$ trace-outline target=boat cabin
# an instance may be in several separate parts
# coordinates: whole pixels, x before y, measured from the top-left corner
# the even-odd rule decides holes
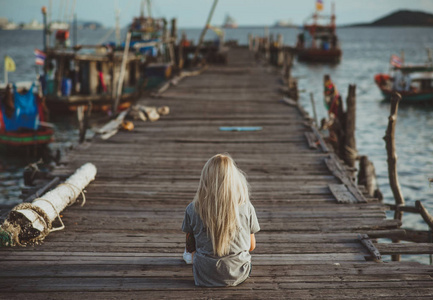
[[[122,61],[123,53],[119,51],[113,51],[113,49],[107,46],[80,46],[73,49],[48,49],[41,83],[43,92],[46,98],[47,105],[51,107],[56,107],[64,105],[73,105],[88,104],[89,101],[101,104],[109,104],[116,94],[119,77]],[[138,94],[145,84],[142,60],[133,53],[128,53],[125,72],[123,80],[122,98],[132,97]]]

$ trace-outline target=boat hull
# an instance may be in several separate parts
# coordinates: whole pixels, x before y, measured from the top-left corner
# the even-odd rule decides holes
[[[423,91],[419,92],[413,91],[396,91],[401,95],[402,99],[402,103],[426,103],[433,104],[433,90],[429,91]],[[380,90],[383,96],[385,101],[390,101],[392,95],[395,91],[390,88],[391,84],[391,77],[387,74],[377,74],[374,79],[376,84]]]
[[[51,143],[54,139],[53,138],[54,133],[52,129],[48,128],[44,128],[36,131],[12,132],[0,132],[0,144],[16,147],[34,145],[43,145]]]
[[[332,49],[328,50],[316,49],[302,49],[298,50],[298,61],[311,62],[334,63],[338,63],[341,59],[342,53],[341,49]]]
[[[423,93],[406,92],[402,91],[403,92],[398,92],[401,96],[402,97],[402,101],[408,103],[408,102],[413,103],[429,103],[433,104],[433,92],[427,93],[429,92]],[[389,101],[394,91],[386,89],[382,89],[380,88],[383,96],[386,101]]]

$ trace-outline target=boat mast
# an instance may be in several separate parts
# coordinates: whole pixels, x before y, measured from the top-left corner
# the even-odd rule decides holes
[[[335,20],[336,20],[335,11],[335,2],[332,2],[331,11],[331,25],[333,30],[335,30],[336,25]]]
[[[147,4],[148,16],[150,18],[152,17],[151,10],[151,0],[147,0]]]

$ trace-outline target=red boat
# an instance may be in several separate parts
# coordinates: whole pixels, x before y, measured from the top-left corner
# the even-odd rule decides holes
[[[336,32],[334,5],[332,7],[332,12],[331,16],[319,15],[317,11],[306,21],[303,27],[303,32],[298,35],[298,39],[296,47],[299,61],[314,62],[337,63],[340,61],[342,55],[342,51],[339,45],[338,38]],[[325,24],[318,24],[319,19],[329,19],[329,23]],[[312,18],[312,23],[307,25],[307,22]]]

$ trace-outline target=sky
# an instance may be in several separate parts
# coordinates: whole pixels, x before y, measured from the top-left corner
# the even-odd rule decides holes
[[[223,23],[226,14],[230,14],[240,26],[265,25],[272,25],[279,20],[290,21],[298,26],[315,10],[315,0],[219,0],[212,22],[215,27]],[[113,27],[115,23],[115,8],[120,9],[120,23],[122,27],[130,23],[133,17],[139,15],[141,0],[52,0],[52,19],[69,19],[74,10],[79,20],[88,20],[101,22],[105,27]],[[369,22],[397,10],[404,9],[423,11],[433,14],[433,0],[334,0],[336,9],[337,25]],[[176,17],[180,28],[202,27],[214,0],[152,0],[152,14],[156,17],[164,17],[168,19]],[[49,6],[49,0],[0,0],[0,17],[5,17],[16,23],[26,23],[34,19],[42,22],[41,6]],[[323,13],[331,13],[331,1],[323,0],[325,9]],[[75,10],[72,9],[75,1]]]

